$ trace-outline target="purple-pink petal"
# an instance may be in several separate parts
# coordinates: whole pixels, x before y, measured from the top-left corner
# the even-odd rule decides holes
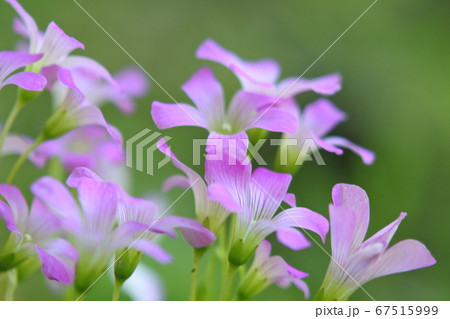
[[[323,140],[330,145],[332,145],[338,147],[343,147],[348,149],[352,151],[361,157],[363,161],[366,165],[372,165],[375,160],[375,153],[358,145],[342,137],[334,136],[332,137],[327,137]]]
[[[58,281],[64,284],[69,284],[73,282],[75,275],[75,263],[78,258],[78,253],[68,242],[62,239],[53,239],[42,246],[34,245],[37,251],[42,264],[42,273],[49,279]]]
[[[16,85],[26,90],[31,91],[41,91],[45,88],[46,84],[46,78],[39,74],[31,72],[21,72],[13,75],[8,78],[0,85],[0,89],[2,86],[11,84]]]
[[[293,250],[300,250],[305,249],[311,246],[311,244],[301,232],[296,229],[292,228],[284,228],[276,230],[276,233],[278,241],[287,247]]]
[[[320,137],[324,136],[340,123],[346,119],[346,114],[340,110],[335,106],[328,100],[323,98],[315,101],[316,102],[311,103],[306,106],[302,116],[302,123],[304,127],[309,129],[316,135]]]
[[[151,112],[152,118],[156,125],[160,129],[164,129],[181,126],[197,126],[205,128],[209,128],[206,120],[200,112],[195,108],[189,105],[180,103],[176,104],[168,104],[155,101],[152,104]]]

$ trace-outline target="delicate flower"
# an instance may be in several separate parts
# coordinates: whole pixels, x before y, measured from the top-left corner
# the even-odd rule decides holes
[[[0,200],[0,217],[5,220],[6,226],[9,230],[17,235],[16,245],[7,251],[4,250],[0,259],[10,261],[12,267],[16,266],[30,256],[30,249],[35,250],[41,261],[43,274],[48,278],[66,284],[71,283],[74,279],[74,265],[78,257],[77,251],[65,240],[57,237],[61,227],[61,220],[49,210],[46,207],[39,199],[34,199],[29,213],[28,206],[24,198],[19,189],[12,185],[0,184],[0,194],[5,201]]]
[[[11,73],[20,68],[34,63],[42,58],[42,54],[31,54],[8,51],[2,51],[0,54],[0,89],[6,85],[13,84],[30,91],[40,91],[44,89],[46,85],[46,79],[42,75],[32,72],[19,72],[10,76]]]
[[[113,76],[115,83],[108,82],[94,74],[96,73],[91,74],[82,68],[72,69],[75,84],[86,95],[86,100],[95,105],[100,106],[105,103],[110,102],[114,103],[124,114],[130,114],[134,112],[136,107],[134,101],[135,98],[141,97],[147,93],[149,87],[149,83],[146,77],[139,69],[133,67],[129,67],[122,70]]]
[[[40,32],[34,20],[16,0],[6,0],[16,11],[21,19],[14,19],[13,28],[18,34],[28,39],[28,45],[20,47],[31,53],[40,53],[42,58],[31,66],[32,70],[42,73],[49,82],[47,88],[52,90],[56,106],[66,97],[67,88],[63,85],[55,84],[58,72],[61,68],[70,70],[74,78],[74,82],[80,89],[86,97],[84,104],[94,105],[99,102],[112,101],[118,105],[120,109],[127,113],[132,112],[134,105],[131,98],[144,94],[147,88],[147,81],[144,76],[135,71],[118,74],[117,82],[101,64],[87,57],[68,54],[77,49],[84,49],[84,45],[74,38],[67,35],[53,21],[49,24],[45,32]]]
[[[314,141],[309,150],[321,148],[339,155],[343,154],[343,150],[340,147],[348,148],[360,156],[365,164],[372,164],[375,159],[375,154],[371,151],[357,145],[342,137],[336,136],[326,136],[333,128],[343,121],[346,117],[345,113],[340,110],[327,99],[320,99],[308,105],[307,105],[300,119],[300,129],[294,134],[284,134],[285,140],[296,139],[297,141],[296,145],[288,148],[289,163],[294,160],[298,166],[305,159],[301,156],[300,148],[304,147],[307,140],[312,140]],[[305,157],[307,154],[303,154]]]
[[[271,245],[267,240],[263,240],[256,250],[253,262],[246,275],[241,282],[238,289],[238,298],[241,300],[246,300],[251,298],[259,293],[269,286],[275,283],[282,288],[288,287],[291,283],[304,292],[305,298],[309,298],[309,290],[307,284],[301,279],[308,276],[308,274],[296,269],[288,264],[279,256],[270,256],[271,250]]]
[[[61,216],[65,221],[64,226],[80,254],[80,259],[77,266],[76,286],[81,291],[86,290],[90,284],[105,268],[111,257],[117,252],[128,247],[144,253],[161,262],[166,263],[170,261],[170,255],[152,241],[158,234],[165,233],[175,238],[174,228],[178,228],[188,243],[195,247],[203,247],[209,245],[214,239],[214,235],[204,228],[199,223],[184,218],[171,216],[163,218],[159,215],[158,208],[153,202],[129,196],[115,184],[103,181],[91,171],[85,168],[77,168],[71,175],[67,181],[68,185],[77,189],[81,211],[68,190],[58,181],[49,177],[42,178],[32,185],[32,190],[36,197],[40,198],[45,204]]]
[[[124,159],[124,152],[121,143],[112,138],[102,126],[82,126],[71,131],[59,138],[45,142],[39,146],[34,151],[30,153],[29,158],[36,166],[43,167],[52,157],[58,157],[61,161],[66,171],[70,172],[77,167],[86,167],[95,171],[101,170],[103,165],[107,162],[118,165],[123,163]],[[33,142],[29,137],[10,134],[6,137],[4,150],[3,154],[21,154],[27,150]],[[109,126],[110,130],[114,131],[114,136],[121,137],[120,132],[113,127]]]
[[[222,88],[210,69],[206,67],[196,72],[182,87],[183,91],[189,96],[197,108],[184,104],[167,104],[156,101],[152,104],[151,115],[159,129],[164,129],[179,126],[197,126],[205,128],[209,131],[229,135],[239,133],[250,128],[262,128],[270,131],[294,133],[298,127],[298,122],[292,117],[290,112],[279,108],[270,108],[275,101],[274,97],[239,90],[234,96],[229,106],[226,110]]]
[[[236,266],[240,266],[250,259],[257,247],[265,237],[276,231],[279,241],[292,249],[301,249],[307,247],[309,243],[305,236],[294,228],[308,229],[320,235],[324,242],[328,229],[328,222],[324,217],[306,208],[295,207],[295,195],[287,193],[288,188],[292,178],[289,174],[278,173],[259,167],[252,173],[251,163],[240,158],[235,159],[234,163],[230,164],[231,154],[226,154],[222,160],[208,160],[208,155],[205,164],[206,179],[208,183],[208,194],[211,199],[219,202],[230,211],[238,213],[233,236],[233,242],[229,257],[230,262]],[[293,207],[283,211],[274,216],[282,201],[286,202]]]
[[[160,139],[157,144],[158,147],[161,152],[170,157],[174,165],[186,175],[174,175],[165,180],[162,187],[163,191],[168,191],[175,187],[186,189],[192,188],[195,202],[195,211],[197,220],[214,233],[217,233],[230,213],[229,211],[216,201],[209,200],[206,184],[202,177],[193,170],[181,162],[171,150],[164,139]]]
[[[362,285],[373,279],[391,274],[409,271],[433,265],[436,261],[425,246],[418,241],[411,239],[404,240],[391,247],[387,248],[401,221],[406,217],[406,213],[401,213],[397,219],[363,242],[367,231],[370,217],[369,200],[365,191],[358,186],[346,184],[337,184],[332,190],[333,203],[329,206],[331,235],[332,258],[318,297],[323,300],[345,300]]]
[[[333,74],[313,79],[306,79],[293,77],[285,79],[277,83],[280,73],[280,66],[275,60],[269,59],[265,59],[257,61],[245,61],[233,53],[223,48],[211,39],[207,39],[198,48],[196,54],[196,58],[211,60],[219,63],[230,69],[238,78],[244,90],[282,98],[290,98],[300,93],[311,91],[321,94],[328,95],[334,94],[341,89],[341,78],[339,74]]]
[[[84,49],[84,45],[75,39],[65,34],[63,30],[58,27],[55,22],[51,22],[46,29],[45,33],[41,34],[34,20],[16,0],[4,0],[7,2],[15,9],[21,20],[15,20],[14,25],[14,29],[19,33],[29,39],[28,51],[33,54],[38,53],[43,54],[42,58],[33,65],[33,70],[40,71],[42,67],[48,66],[61,63],[66,58],[69,53],[78,48]]]
[[[97,125],[105,128],[107,131],[116,141],[121,142],[121,137],[116,130],[111,128],[109,124],[105,120],[99,108],[92,105],[83,105],[84,96],[83,95],[76,86],[69,70],[61,69],[58,73],[58,78],[67,88],[67,93],[64,99],[56,110],[44,126],[43,131],[46,140],[51,139],[55,139],[80,126]]]

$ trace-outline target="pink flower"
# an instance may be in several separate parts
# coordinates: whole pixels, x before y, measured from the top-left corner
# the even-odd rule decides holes
[[[26,72],[20,72],[10,75],[12,73],[16,70],[34,63],[42,58],[42,54],[31,54],[9,51],[2,51],[0,54],[0,91],[3,86],[13,84],[30,91],[40,91],[44,89],[46,84],[46,79],[42,75],[32,72],[24,71]]]
[[[312,139],[317,149],[321,148],[338,155],[342,155],[344,151],[340,147],[349,149],[359,155],[362,159],[364,163],[369,165],[373,163],[375,159],[375,154],[371,151],[353,143],[345,138],[337,136],[326,136],[329,132],[346,118],[346,114],[340,110],[327,99],[321,98],[307,105],[300,117],[300,128],[295,134],[284,134],[284,139],[296,139],[297,141],[295,148],[301,148],[307,139]],[[296,155],[301,151],[298,149]],[[302,161],[301,157],[299,160]]]
[[[295,194],[286,193],[292,178],[290,174],[279,173],[260,167],[252,171],[252,165],[243,152],[237,154],[237,158],[232,158],[233,154],[227,154],[217,159],[210,159],[211,153],[208,154],[205,164],[206,179],[208,183],[208,194],[210,199],[219,202],[230,211],[237,214],[229,260],[235,266],[241,266],[247,262],[263,239],[272,233],[276,231],[278,240],[289,248],[297,250],[309,247],[309,241],[296,228],[308,229],[320,235],[324,242],[328,229],[328,221],[321,215],[306,208],[296,207]],[[275,214],[283,201],[293,207]]]
[[[34,198],[30,211],[24,197],[18,188],[12,185],[0,184],[0,194],[4,201],[0,199],[0,217],[5,220],[6,226],[11,232],[17,236],[16,246],[8,252],[3,251],[0,259],[13,256],[12,260],[16,259],[17,264],[14,264],[14,267],[32,255],[32,251],[35,250],[35,254],[40,258],[42,266],[42,272],[47,278],[58,281],[64,284],[70,284],[74,279],[74,270],[75,264],[78,258],[78,254],[71,244],[65,240],[60,238],[62,225],[62,220],[51,212],[39,199]],[[11,260],[11,258],[6,258],[6,260]]]
[[[206,39],[198,48],[196,54],[196,58],[211,60],[219,63],[230,69],[238,78],[241,83],[243,90],[251,92],[263,94],[276,97],[291,98],[300,93],[311,91],[321,94],[328,95],[334,94],[341,89],[341,78],[339,74],[333,74],[313,79],[307,79],[294,77],[285,79],[278,82],[280,74],[280,66],[275,60],[269,59],[264,59],[256,61],[245,61],[235,54],[223,48],[211,39]]]
[[[260,244],[255,253],[253,262],[246,275],[241,282],[238,289],[238,298],[242,300],[246,300],[251,298],[259,293],[272,284],[276,283],[280,287],[284,288],[288,287],[291,283],[304,292],[305,298],[309,298],[309,290],[307,284],[301,279],[308,276],[308,274],[294,268],[288,264],[279,256],[270,256],[271,250],[271,245],[267,240],[263,240]]]
[[[163,129],[180,126],[196,126],[205,128],[210,132],[215,132],[228,135],[240,133],[251,128],[262,128],[270,131],[294,133],[298,128],[298,123],[288,110],[270,107],[275,101],[274,97],[239,90],[232,99],[229,106],[225,110],[224,94],[221,86],[209,68],[205,67],[198,71],[181,87],[195,104],[196,108],[187,104],[168,104],[155,101],[152,105],[151,113],[154,121],[158,128]]]
[[[406,213],[401,213],[397,219],[363,242],[369,223],[369,200],[365,191],[358,186],[346,184],[337,184],[332,190],[333,203],[329,206],[331,235],[332,258],[318,297],[323,300],[345,300],[362,285],[371,280],[386,275],[409,271],[433,265],[436,261],[426,247],[418,241],[411,239],[401,241],[388,249],[388,245],[402,220],[406,217]]]

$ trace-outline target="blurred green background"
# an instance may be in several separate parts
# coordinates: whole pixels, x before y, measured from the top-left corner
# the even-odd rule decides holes
[[[310,161],[301,169],[289,189],[296,194],[300,204],[326,215],[333,185],[340,182],[358,184],[367,191],[371,200],[370,235],[395,219],[401,211],[409,212],[392,242],[412,237],[425,243],[437,260],[436,266],[412,272],[381,278],[367,284],[364,288],[377,300],[450,300],[450,230],[449,188],[450,174],[450,40],[450,2],[443,0],[380,0],[304,77],[313,77],[339,71],[344,79],[343,90],[330,99],[348,114],[350,118],[333,132],[375,151],[378,158],[373,166],[366,166],[350,151],[339,157],[322,151],[327,166],[318,166]],[[189,102],[179,86],[204,64],[211,66],[222,83],[228,100],[239,86],[232,73],[218,65],[195,59],[194,54],[197,47],[207,36],[246,59],[275,58],[283,67],[282,77],[300,75],[372,2],[364,0],[242,1],[173,0],[78,1],[178,102]],[[21,2],[43,30],[51,20],[87,46],[84,54],[96,59],[113,72],[134,63],[72,0],[46,1],[21,0]],[[165,267],[147,261],[161,276],[168,300],[182,300],[188,297],[192,252],[181,239],[174,240],[166,239],[161,244],[175,256],[175,262]],[[109,122],[120,128],[126,139],[145,128],[156,129],[149,114],[151,102],[155,100],[171,103],[171,99],[153,82],[150,94],[138,102],[138,112],[130,117],[124,116],[110,105],[103,109]],[[325,253],[317,246],[298,252],[289,251],[273,241],[276,254],[282,255],[289,263],[311,274],[307,280],[313,295],[317,291],[329,261]],[[44,95],[24,110],[12,131],[35,136],[50,110],[49,96]],[[134,195],[158,194],[163,179],[178,171],[168,164],[153,177],[131,169]],[[172,139],[173,151],[186,163],[192,158],[191,138],[206,137],[206,132],[196,128],[178,128],[165,131]],[[42,300],[59,298],[46,288],[42,274],[37,273],[21,284],[17,294],[18,299]],[[1,50],[12,50],[18,37],[10,30],[14,11],[5,3],[0,1],[0,22]],[[273,286],[256,298],[263,300],[302,300],[302,293],[292,287],[285,290]],[[44,173],[27,163],[15,182],[26,191],[31,182]],[[7,86],[0,94],[0,121],[4,122],[14,99],[15,89]],[[90,292],[86,299],[109,299],[112,285],[106,275]],[[193,197],[188,193],[170,211],[175,214],[193,216]],[[15,158],[10,156],[1,162],[0,178],[4,179]],[[297,98],[302,106],[318,96],[308,93]],[[370,300],[361,290],[352,296],[351,300]],[[165,197],[168,204],[182,192],[174,191]],[[273,158],[274,148],[267,147],[264,154],[267,159]]]

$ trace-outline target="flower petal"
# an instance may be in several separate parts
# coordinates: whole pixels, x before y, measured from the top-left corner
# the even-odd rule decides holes
[[[374,152],[371,151],[353,143],[342,137],[334,136],[332,137],[328,137],[324,139],[325,142],[329,144],[334,146],[347,148],[355,153],[360,156],[365,164],[370,165],[375,161],[375,156]]]
[[[24,9],[19,3],[18,1],[14,0],[4,0],[7,2],[14,8],[19,15],[22,21],[26,28],[27,34],[30,40],[30,52],[35,52],[36,47],[39,34],[39,31],[37,26],[34,20]]]
[[[32,145],[33,141],[30,137],[13,134],[9,134],[5,139],[3,146],[2,155],[17,154],[22,154]],[[46,147],[44,146],[47,142],[40,145],[35,151],[31,152],[28,158],[33,164],[40,168],[44,166],[49,158]]]
[[[276,233],[278,241],[287,247],[293,250],[300,250],[305,249],[311,246],[311,244],[302,233],[297,230],[293,228],[284,228],[282,229],[278,229]]]
[[[193,170],[184,164],[180,161],[178,159],[167,144],[165,140],[162,138],[158,140],[157,145],[158,149],[165,155],[170,157],[174,165],[178,168],[185,173],[189,180],[190,186],[194,193],[194,197],[196,209],[197,214],[206,214],[206,205],[208,200],[207,189],[205,183],[201,177]]]
[[[85,218],[85,228],[104,234],[109,234],[114,224],[118,207],[117,198],[117,192],[114,184],[106,182],[101,182],[93,180],[84,179],[77,185],[79,201],[80,201]]]
[[[78,206],[67,188],[60,182],[52,177],[45,176],[35,181],[31,186],[31,190],[34,196],[38,198],[52,210],[63,218],[65,227],[71,230],[75,230],[81,227],[81,218]]]
[[[41,91],[45,88],[46,84],[46,78],[39,74],[31,72],[21,72],[13,75],[6,79],[0,86],[8,85],[11,84],[16,85],[26,90],[31,91]]]
[[[6,77],[16,70],[23,67],[34,63],[42,58],[42,54],[30,54],[18,52],[10,51],[2,51],[0,54],[0,83],[2,83]]]
[[[353,242],[351,245],[352,249],[356,249],[363,241],[366,235],[370,218],[369,198],[364,190],[358,186],[349,184],[341,184],[337,184],[333,187],[332,196],[334,206],[339,207],[343,207],[352,211],[353,212],[344,211],[338,212],[342,217],[336,217],[336,223],[339,218],[345,218],[349,224],[353,225],[354,230],[346,227],[345,233],[349,234],[353,234]],[[354,220],[354,222],[350,222],[350,220]]]
[[[34,198],[30,211],[29,217],[27,221],[27,228],[26,233],[32,236],[34,242],[36,243],[45,239],[50,238],[51,235],[61,228],[61,220],[58,216],[51,212],[47,206],[45,206],[43,202],[37,198]]]
[[[325,239],[328,232],[329,226],[327,219],[321,215],[313,211],[306,208],[296,207],[285,210],[277,215],[273,220],[274,224],[279,228],[296,227],[303,229],[311,230],[321,236],[323,242],[325,242]]]
[[[78,258],[78,253],[68,242],[62,239],[54,239],[41,247],[36,245],[35,247],[42,262],[42,273],[49,279],[58,281],[64,284],[69,284],[73,282],[75,275],[75,265],[74,265]]]
[[[355,249],[359,246],[354,246],[356,226],[358,217],[354,210],[344,206],[334,206],[330,204],[329,209],[329,213],[331,233],[331,243],[333,259],[339,264],[346,262],[348,257],[351,253],[351,248]]]
[[[223,121],[225,111],[223,91],[222,87],[215,77],[210,69],[205,66],[195,73],[182,87],[183,90],[195,104],[206,120],[210,128],[216,127],[222,123]]]
[[[193,107],[189,105],[180,103],[176,104],[167,104],[156,101],[152,103],[151,114],[152,118],[156,125],[160,129],[165,129],[180,126],[197,126],[205,128],[208,128],[207,121],[199,111]]]
[[[154,243],[147,240],[142,240],[142,239],[135,242],[132,247],[137,250],[141,251],[150,257],[163,264],[167,264],[171,262],[172,258],[170,254],[169,254],[163,249],[158,245]]]
[[[42,44],[39,51],[43,53],[44,55],[40,63],[42,66],[46,66],[58,63],[64,58],[71,52],[77,48],[84,49],[84,45],[76,39],[65,34],[63,30],[57,26],[55,22],[51,22],[48,26],[46,31],[42,40]]]
[[[282,132],[290,134],[293,134],[298,131],[299,127],[299,123],[296,117],[292,116],[292,113],[274,105],[272,106],[261,110],[250,119],[248,127],[252,127],[265,129],[269,131],[278,132]]]
[[[165,193],[173,188],[179,187],[177,188],[187,189],[189,188],[191,184],[188,178],[182,175],[173,175],[165,180],[163,183],[162,188],[162,189]]]
[[[10,208],[11,213],[13,217],[14,222],[17,228],[21,229],[22,231],[25,229],[28,216],[28,206],[22,194],[18,188],[12,185],[4,184],[0,184],[0,196],[3,198]]]
[[[371,279],[391,274],[409,271],[426,267],[428,267],[436,263],[436,261],[427,248],[419,241],[408,239],[409,240],[404,240],[396,244],[384,252],[378,260],[374,263],[370,269],[372,271],[370,280]]]
[[[398,228],[401,222],[407,215],[406,213],[402,212],[397,219],[376,233],[364,242],[361,246],[361,248],[363,248],[372,245],[376,243],[381,243],[384,249],[388,246],[391,240]]]
[[[5,221],[7,229],[14,233],[21,234],[21,232],[18,228],[15,223],[14,216],[12,212],[10,207],[4,202],[0,199],[0,219],[1,217]]]
[[[249,202],[250,208],[254,213],[253,220],[265,219],[270,220],[275,213],[283,200],[292,179],[290,174],[274,172],[262,167],[259,167],[253,172],[250,183],[250,195]]]
[[[296,78],[288,78],[280,82],[277,88],[279,94],[284,93],[282,97],[292,97],[298,94],[303,93],[309,91],[313,91],[320,94],[327,95],[331,95],[336,93],[341,89],[341,85],[342,77],[338,74],[333,74],[327,75],[312,79]]]
[[[346,114],[340,110],[335,106],[328,100],[323,98],[315,101],[315,102],[308,104],[305,108],[303,115],[303,123],[304,127],[309,129],[316,135],[320,137],[324,136],[336,126],[340,123],[346,119]]]
[[[197,221],[181,217],[170,216],[162,219],[159,219],[155,225],[156,228],[163,227],[167,227],[178,228],[184,238],[188,244],[195,248],[199,248],[209,246],[215,239],[215,235],[211,231],[207,229],[201,224]]]
[[[196,53],[196,57],[202,59],[206,59],[217,62],[232,70],[238,77],[244,89],[251,87],[256,83],[260,82],[268,84],[272,84],[279,78],[280,68],[277,62],[271,59],[265,59],[257,61],[247,61],[243,60],[233,53],[224,49],[211,39],[206,39],[199,47]]]
[[[237,212],[235,213],[241,212],[244,210],[241,206],[236,200],[226,187],[221,184],[217,183],[213,183],[208,186],[208,195],[211,200],[219,202],[222,205],[227,209],[232,212]]]

